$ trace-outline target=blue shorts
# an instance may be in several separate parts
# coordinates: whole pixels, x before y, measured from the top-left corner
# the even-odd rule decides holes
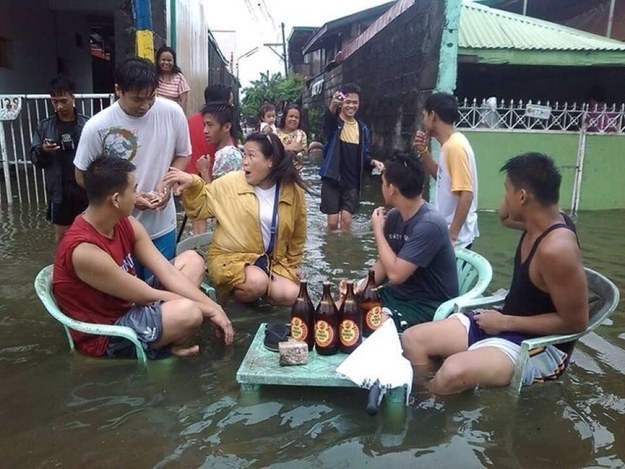
[[[156,247],[166,259],[171,260],[175,258],[176,238],[176,231],[173,230],[153,240],[152,241]],[[135,269],[137,277],[145,281],[154,276],[147,268],[140,264],[136,258],[134,258]]]
[[[116,325],[129,327],[135,331],[138,339],[147,355],[151,359],[167,358],[170,354],[170,350],[168,346],[154,351],[149,345],[159,340],[162,334],[162,313],[161,302],[156,302],[149,305],[142,306],[136,304],[131,307],[126,314],[119,318],[115,323]],[[117,337],[110,337],[106,353],[107,357],[131,357],[135,356],[135,348],[133,344],[125,338]]]

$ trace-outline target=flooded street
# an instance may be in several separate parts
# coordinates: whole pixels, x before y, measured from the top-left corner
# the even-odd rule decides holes
[[[227,307],[237,332],[233,347],[226,348],[215,340],[209,325],[200,334],[201,357],[151,362],[147,370],[140,369],[134,361],[90,359],[69,351],[62,327],[48,315],[36,296],[32,284],[37,271],[54,260],[53,230],[44,219],[44,207],[25,204],[0,210],[0,447],[0,467],[266,467],[445,467],[547,468],[616,467],[625,466],[625,307],[623,301],[608,323],[581,341],[576,348],[569,370],[560,382],[526,389],[518,399],[504,389],[482,390],[437,400],[415,388],[413,403],[407,408],[386,407],[374,418],[365,414],[366,392],[358,389],[265,387],[257,394],[241,393],[234,376],[261,321],[288,317],[288,309]],[[309,197],[308,241],[304,268],[315,303],[320,296],[322,280],[364,275],[376,252],[367,218],[381,200],[376,180],[369,180],[360,215],[356,216],[353,235],[326,233],[324,217],[318,212],[318,197]],[[625,211],[582,212],[577,221],[585,264],[613,279],[625,297]],[[480,213],[480,236],[473,248],[490,260],[495,271],[491,291],[509,284],[515,247],[520,233],[502,227],[494,213]],[[306,166],[305,175],[319,189],[315,166]]]

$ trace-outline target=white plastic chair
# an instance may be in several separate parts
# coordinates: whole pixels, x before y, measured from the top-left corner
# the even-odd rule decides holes
[[[579,333],[560,335],[552,335],[524,340],[521,345],[521,354],[515,368],[509,387],[512,392],[518,395],[521,391],[524,373],[532,350],[539,347],[564,343],[577,340],[590,332],[601,324],[617,308],[620,298],[619,289],[606,277],[590,268],[585,268],[589,290],[590,312],[589,323],[586,330]],[[478,308],[483,308],[503,303],[506,294],[458,302],[456,310],[460,312],[468,311]]]
[[[65,330],[71,352],[75,350],[74,342],[71,336],[69,329],[71,329],[90,334],[122,337],[132,342],[135,347],[137,360],[143,365],[147,365],[147,358],[142,346],[138,339],[134,330],[125,326],[96,324],[79,321],[65,315],[58,306],[54,298],[52,290],[52,278],[53,266],[50,265],[43,268],[36,277],[34,284],[37,295],[45,307],[48,313],[54,318],[59,321]]]
[[[456,265],[458,277],[460,295],[441,304],[436,311],[433,320],[441,320],[447,318],[454,310],[456,303],[479,297],[486,290],[492,279],[492,267],[488,260],[476,252],[462,248],[456,248]]]
[[[194,250],[204,258],[205,260],[206,256],[207,245],[212,241],[213,231],[207,232],[187,237],[178,243],[176,247],[176,255],[188,250]],[[216,290],[206,282],[203,282],[200,287],[213,301],[217,301]]]

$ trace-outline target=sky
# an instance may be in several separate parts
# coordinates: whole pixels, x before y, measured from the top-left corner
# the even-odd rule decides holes
[[[219,3],[223,8],[215,7],[216,2],[206,0],[209,27],[217,41],[224,56],[228,59],[233,55],[235,64],[239,62],[239,78],[243,87],[249,86],[251,81],[259,79],[261,72],[284,73],[283,61],[263,43],[282,43],[280,23],[285,22],[285,38],[287,42],[293,26],[307,26],[320,27],[325,23],[387,2],[389,0],[231,0]],[[246,57],[240,57],[257,47],[258,51]],[[281,52],[281,47],[276,48]]]

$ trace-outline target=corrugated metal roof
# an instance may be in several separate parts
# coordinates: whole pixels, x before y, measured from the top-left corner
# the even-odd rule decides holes
[[[460,17],[459,36],[459,47],[469,49],[499,49],[561,51],[625,51],[625,43],[553,23],[496,9],[467,0],[463,0],[463,6]]]

